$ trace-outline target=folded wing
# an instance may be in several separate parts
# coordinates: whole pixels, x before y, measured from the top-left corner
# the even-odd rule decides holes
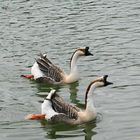
[[[70,119],[75,119],[75,121],[78,117],[78,112],[81,110],[77,107],[72,105],[65,102],[64,101],[59,95],[55,93],[51,100],[52,102],[52,106],[56,112],[62,113],[66,115],[64,115],[65,117],[63,118],[68,117]]]
[[[40,58],[36,59],[37,64],[38,64],[40,70],[44,73],[47,78],[46,81],[48,79],[54,81],[54,82],[58,82],[62,81],[64,76],[64,72],[58,67],[53,64],[52,63],[46,56],[47,55],[40,54]]]
[[[55,115],[48,120],[49,121],[54,123],[58,122],[56,123],[60,122],[63,123],[61,122],[72,124],[74,124],[75,120],[75,119],[68,118],[70,117],[64,114],[57,114],[59,115]]]

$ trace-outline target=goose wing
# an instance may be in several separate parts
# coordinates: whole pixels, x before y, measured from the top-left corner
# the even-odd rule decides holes
[[[54,123],[58,122],[56,123],[62,122],[70,124],[74,124],[75,120],[75,119],[68,118],[70,117],[64,114],[58,114],[53,116],[47,121],[49,121]]]
[[[52,106],[56,112],[65,114],[69,119],[75,119],[75,121],[78,117],[78,113],[80,110],[81,109],[73,105],[69,104],[65,102],[64,101],[59,95],[55,93],[51,100],[52,102]]]
[[[47,55],[40,54],[40,58],[36,59],[36,61],[38,65],[40,70],[44,73],[47,78],[52,80],[53,81],[58,82],[62,81],[64,76],[64,72],[58,67],[53,64],[46,56]]]

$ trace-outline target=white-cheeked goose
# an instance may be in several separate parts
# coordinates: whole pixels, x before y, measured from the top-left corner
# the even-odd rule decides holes
[[[94,55],[89,52],[89,47],[87,47],[83,49],[77,49],[73,54],[70,61],[70,72],[71,73],[67,74],[65,72],[55,65],[47,58],[46,54],[40,54],[40,58],[36,59],[36,61],[32,67],[31,70],[31,75],[21,75],[21,76],[29,79],[33,79],[39,82],[44,82],[52,84],[70,83],[72,83],[78,80],[79,78],[79,74],[77,66],[77,61],[81,56],[85,56]]]
[[[62,122],[70,124],[81,124],[95,119],[97,115],[95,106],[94,105],[94,99],[93,101],[94,96],[93,92],[97,87],[101,87],[106,86],[112,84],[112,83],[107,81],[107,75],[106,75],[99,78],[98,78],[90,83],[86,91],[85,98],[85,110],[83,110],[73,105],[66,103],[58,94],[57,95],[55,90],[51,90],[50,92],[42,104],[41,111],[42,109],[42,113],[40,114],[31,114],[26,117],[26,119],[37,119],[44,118],[49,122],[55,123]]]

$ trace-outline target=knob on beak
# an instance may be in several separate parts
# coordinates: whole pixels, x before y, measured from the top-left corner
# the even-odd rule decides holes
[[[104,75],[103,79],[104,77],[104,85],[106,86],[114,83],[107,81],[107,79],[108,75]]]
[[[86,47],[85,50],[85,55],[87,56],[92,55],[92,56],[94,55],[90,52],[89,51],[89,47]]]

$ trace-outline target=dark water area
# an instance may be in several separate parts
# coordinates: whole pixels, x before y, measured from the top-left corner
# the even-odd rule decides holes
[[[67,1],[63,0],[55,1],[57,0],[11,0],[0,0],[0,140],[23,140],[54,139],[93,140],[140,140],[140,0],[107,0],[71,0]],[[50,91],[50,86],[38,83],[21,78],[20,74],[30,74],[30,68],[34,62],[36,57],[40,52],[47,53],[49,58],[56,64],[63,68],[67,73],[69,70],[69,63],[71,55],[76,48],[89,46],[94,56],[83,58],[79,60],[78,65],[81,78],[78,82],[72,84],[60,86],[54,86],[60,96],[62,96],[66,101],[82,107],[84,100],[85,91],[89,82],[99,76],[109,74],[109,80],[115,83],[110,86],[96,90],[94,98],[96,107],[99,114],[96,122],[92,122],[85,124],[76,126],[58,125],[48,125],[43,122],[37,121],[28,121],[23,118],[30,113],[39,113],[41,102],[44,98],[43,95]]]

